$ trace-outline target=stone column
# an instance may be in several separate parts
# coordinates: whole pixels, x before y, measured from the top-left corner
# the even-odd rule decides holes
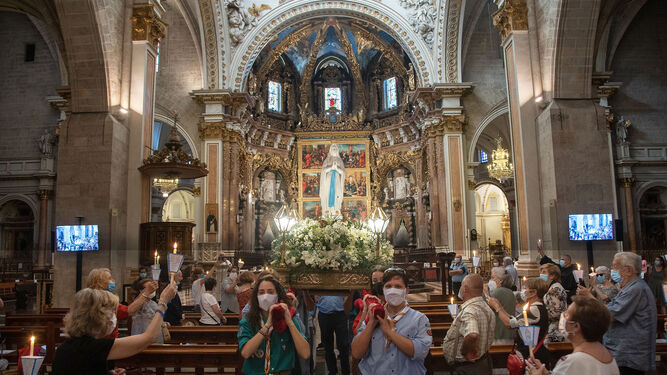
[[[141,223],[150,221],[151,188],[151,181],[149,177],[141,175],[138,170],[144,159],[152,154],[152,138],[157,50],[159,41],[166,33],[166,24],[160,20],[165,11],[158,0],[149,0],[134,6],[131,19],[132,23],[132,43],[130,73],[130,85],[128,122],[129,132],[129,159],[127,181],[128,185],[127,202],[126,247],[131,252],[126,260],[135,265],[134,257],[138,257],[139,241],[139,227]]]
[[[41,189],[37,192],[40,199],[40,210],[38,246],[37,266],[33,267],[34,271],[41,270],[39,271],[48,270],[49,260],[48,262],[49,249],[47,248],[48,234],[48,209],[49,199],[52,195],[53,191],[51,190]]]
[[[627,228],[628,235],[629,239],[630,249],[633,252],[637,252],[637,243],[635,221],[635,215],[633,198],[632,191],[632,186],[635,182],[635,178],[632,177],[628,178],[623,178],[622,181],[624,189],[625,197],[625,205]]]
[[[540,188],[538,164],[535,125],[535,119],[537,115],[537,107],[535,102],[530,43],[528,31],[527,9],[525,0],[496,0],[500,8],[493,16],[494,25],[499,29],[502,37],[510,113],[510,129],[511,133],[517,204],[518,241],[514,244],[520,251],[520,256],[524,261],[536,259],[529,251],[536,248],[537,240],[542,237],[542,224],[540,200]]]

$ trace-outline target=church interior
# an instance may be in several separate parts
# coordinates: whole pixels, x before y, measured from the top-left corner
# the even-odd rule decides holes
[[[170,267],[170,254],[183,254],[183,283],[189,287],[196,268],[224,267],[228,264],[253,271],[264,269],[285,244],[284,216],[299,223],[328,217],[369,226],[391,250],[391,263],[409,270],[412,286],[430,301],[453,294],[445,272],[455,253],[487,280],[494,262],[513,257],[520,277],[538,277],[541,254],[556,259],[566,254],[585,269],[611,264],[616,252],[634,252],[649,260],[667,254],[667,41],[663,33],[667,2],[659,0],[328,0],[0,0],[1,85],[0,109],[0,296],[7,306],[37,314],[68,308],[92,269],[110,268],[120,302],[137,297],[131,286],[143,267]]]

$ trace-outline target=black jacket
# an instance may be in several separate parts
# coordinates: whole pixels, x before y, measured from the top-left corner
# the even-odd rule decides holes
[[[181,302],[180,298],[177,293],[174,298],[167,304],[167,309],[165,313],[164,321],[168,323],[173,326],[180,326],[182,318],[183,311]]]
[[[553,261],[552,259],[545,255],[540,261],[540,265],[551,263],[556,265],[560,268],[561,274],[561,284],[567,293],[567,301],[569,305],[571,302],[571,298],[576,295],[577,287],[577,282],[573,275],[573,267],[572,263],[569,267],[562,267],[558,264]]]

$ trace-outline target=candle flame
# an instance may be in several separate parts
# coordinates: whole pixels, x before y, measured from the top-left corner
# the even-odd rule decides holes
[[[35,339],[35,336],[31,336],[30,339],[31,343],[34,343]]]
[[[450,304],[453,304],[453,297],[450,297]]]
[[[590,267],[592,273],[595,272],[594,269],[594,267]]]
[[[476,256],[476,251],[473,251],[473,256]]]
[[[524,276],[523,279],[524,283],[527,279],[526,276]]]
[[[524,312],[527,311],[528,307],[529,307],[529,303],[527,303],[523,306],[523,310]]]
[[[581,268],[581,266],[578,262],[577,264],[577,269],[580,270]]]
[[[154,256],[155,255],[156,258],[158,255],[158,253],[156,249]]]

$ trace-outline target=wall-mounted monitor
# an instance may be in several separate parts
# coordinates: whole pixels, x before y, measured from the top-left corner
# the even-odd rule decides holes
[[[98,225],[72,225],[68,226],[56,226],[56,251],[94,251],[99,250],[99,238]]]
[[[575,214],[569,215],[569,240],[582,240],[586,241],[591,240],[613,240],[613,223],[612,214],[604,214]]]

